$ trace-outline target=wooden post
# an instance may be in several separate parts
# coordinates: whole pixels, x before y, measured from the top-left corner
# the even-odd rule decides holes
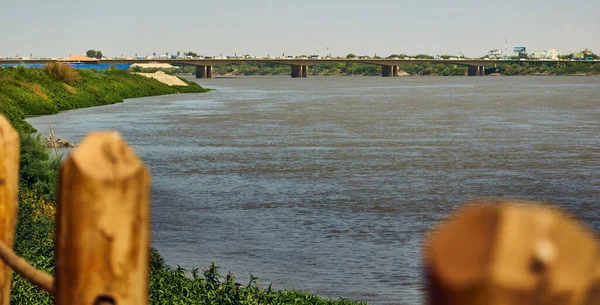
[[[0,241],[4,243],[8,248],[13,249],[14,235],[18,209],[18,177],[20,146],[20,140],[18,134],[7,120],[0,113]],[[10,293],[12,274],[12,269],[0,260],[0,305],[8,305],[10,302]]]
[[[92,305],[96,304],[147,305],[149,240],[149,219],[150,175],[142,162],[116,132],[90,133],[63,163],[59,178],[57,221],[55,305]]]
[[[584,297],[583,305],[595,305],[600,303],[600,264],[596,267],[595,274],[592,279],[589,283],[589,288],[588,286],[586,290],[586,294]]]
[[[429,287],[428,294],[429,305],[581,305],[600,304],[600,246],[594,234],[560,212],[547,206],[530,202],[497,201],[478,201],[464,209],[437,229],[428,237],[425,248],[425,264]]]

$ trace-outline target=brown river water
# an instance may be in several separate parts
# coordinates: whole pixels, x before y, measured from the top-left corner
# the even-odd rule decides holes
[[[464,201],[484,197],[522,198],[552,201],[597,231],[600,227],[600,77],[313,77],[304,79],[281,77],[247,77],[200,80],[201,85],[217,90],[203,94],[184,94],[134,99],[121,104],[77,110],[27,120],[44,133],[51,122],[56,134],[78,143],[89,130],[119,130],[147,165],[153,174],[152,229],[153,244],[171,265],[205,268],[213,260],[224,273],[232,271],[244,285],[252,274],[261,278],[260,283],[279,289],[300,289],[326,297],[360,299],[375,304],[422,304],[424,299],[421,253],[423,234]]]

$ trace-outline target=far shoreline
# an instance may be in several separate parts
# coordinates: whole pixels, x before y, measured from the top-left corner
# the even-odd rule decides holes
[[[308,78],[315,77],[327,77],[331,78],[336,77],[377,77],[387,79],[407,78],[418,77],[470,77],[485,77],[489,76],[498,77],[530,77],[534,76],[563,77],[600,77],[600,74],[520,74],[516,75],[494,74],[487,74],[483,76],[446,75],[406,75],[394,77],[383,77],[379,75],[335,75],[319,74],[317,75],[309,75]],[[292,78],[287,74],[274,74],[270,75],[248,74],[233,75],[225,74],[214,74],[212,78],[208,79],[232,79],[244,77],[269,78]],[[184,77],[191,80],[197,79],[200,80],[207,80],[202,78],[195,78],[195,74],[181,73],[174,73],[173,75]]]

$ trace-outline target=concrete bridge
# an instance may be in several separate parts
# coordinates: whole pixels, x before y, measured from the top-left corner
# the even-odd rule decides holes
[[[427,63],[446,64],[463,65],[468,67],[466,75],[471,76],[484,76],[486,67],[507,63],[547,63],[559,66],[571,61],[563,60],[506,60],[492,59],[488,60],[476,59],[444,59],[440,60],[430,59],[359,59],[330,58],[326,59],[104,59],[85,63],[114,64],[157,63],[166,63],[178,65],[192,65],[196,67],[196,78],[212,78],[214,66],[231,64],[236,63],[266,63],[286,65],[291,66],[291,77],[296,78],[308,77],[310,66],[329,63],[356,63],[378,65],[382,67],[382,77],[394,77],[399,76],[400,67],[404,65]],[[0,64],[42,64],[52,62],[65,62],[58,60],[33,59],[35,60],[1,60]]]

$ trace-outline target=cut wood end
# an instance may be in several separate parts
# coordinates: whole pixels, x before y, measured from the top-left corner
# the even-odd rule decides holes
[[[495,297],[485,291],[486,287],[494,287],[503,293],[494,296],[508,296],[517,292],[532,296],[544,285],[551,287],[544,291],[545,296],[560,294],[567,298],[572,299],[580,293],[576,292],[587,279],[588,270],[597,264],[598,245],[595,235],[584,226],[563,212],[542,202],[515,200],[482,200],[471,202],[441,224],[427,239],[424,250],[426,270],[431,280],[432,293],[438,297],[451,295],[459,299],[470,291],[479,291],[491,299]],[[588,294],[598,301],[597,287],[590,288]]]
[[[69,156],[65,162],[73,162],[76,167],[83,173],[91,178],[101,180],[119,180],[133,175],[137,173],[141,170],[147,171],[143,163],[127,143],[123,139],[119,133],[115,132],[90,132],[78,146]]]
[[[484,199],[469,202],[437,227],[426,240],[424,250],[426,269],[434,276],[454,287],[467,287],[478,284],[484,279],[489,279],[492,274],[493,261],[496,257],[501,235],[505,233],[503,229],[510,210],[518,215],[533,214],[539,214],[544,212],[554,214],[554,210],[535,201],[517,200]],[[541,260],[552,260],[555,253],[546,244],[542,244],[540,250]]]
[[[19,137],[17,132],[16,131],[7,119],[1,114],[0,115],[0,143],[5,143],[10,142],[14,140]]]
[[[461,209],[432,232],[425,242],[424,253],[426,267],[431,276],[455,287],[468,287],[479,283],[488,275],[488,269],[492,259],[493,242],[500,216],[499,208],[489,204],[472,204]]]
[[[586,291],[585,296],[584,295],[585,301],[581,304],[586,305],[595,305],[599,303],[600,301],[600,264],[598,264],[595,269],[595,271],[594,275],[590,281]]]

